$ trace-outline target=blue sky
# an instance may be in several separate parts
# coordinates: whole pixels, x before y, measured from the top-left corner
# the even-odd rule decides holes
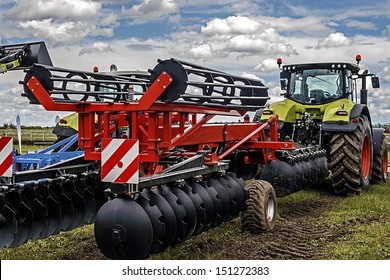
[[[90,71],[94,65],[106,71],[113,62],[120,70],[153,68],[159,58],[163,59],[174,57],[239,75],[255,76],[263,80],[269,87],[272,101],[281,97],[278,82],[278,70],[275,62],[277,57],[282,57],[286,63],[321,61],[342,61],[353,62],[357,53],[362,55],[362,67],[379,76],[381,80],[381,89],[369,92],[369,104],[374,122],[390,122],[390,37],[390,1],[318,1],[290,0],[286,1],[248,0],[235,1],[231,0],[132,0],[0,0],[0,45],[42,40],[46,42],[53,62],[57,66]],[[29,105],[27,100],[19,96],[23,88],[17,82],[24,77],[22,71],[0,75],[0,98],[1,102],[0,123],[15,122],[16,115],[20,113],[23,125],[51,125],[58,112],[46,112],[39,106]]]

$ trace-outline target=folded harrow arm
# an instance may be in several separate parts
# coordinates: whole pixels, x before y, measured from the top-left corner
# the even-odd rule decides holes
[[[51,66],[52,64],[51,60],[44,42],[35,42],[33,43],[17,44],[0,46],[0,73],[5,73],[6,71],[30,68],[35,63],[40,63]]]

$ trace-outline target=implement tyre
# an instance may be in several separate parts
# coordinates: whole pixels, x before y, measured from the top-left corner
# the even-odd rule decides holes
[[[246,231],[257,234],[262,232],[271,231],[275,227],[276,221],[276,211],[277,207],[276,200],[276,195],[274,190],[271,184],[266,181],[260,180],[253,180],[245,186],[245,190],[247,190],[249,194],[249,197],[246,202],[246,210],[241,213],[241,228]]]
[[[359,119],[357,129],[351,133],[340,133],[334,134],[331,140],[331,151],[330,155],[331,159],[330,165],[330,169],[332,173],[333,189],[336,194],[343,194],[351,192],[355,193],[359,193],[368,189],[373,166],[373,141],[369,118],[363,115]]]
[[[383,135],[381,140],[380,149],[380,153],[374,155],[373,165],[372,176],[372,181],[376,183],[382,182],[386,181],[387,177],[387,172],[388,152],[388,148],[387,143],[385,137],[385,135]]]

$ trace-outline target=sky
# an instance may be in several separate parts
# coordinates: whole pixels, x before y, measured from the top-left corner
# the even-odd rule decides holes
[[[108,71],[111,64],[117,64],[118,70],[153,69],[159,59],[177,58],[233,74],[260,78],[269,88],[271,102],[280,99],[279,74],[276,59],[280,56],[286,64],[291,63],[337,61],[354,63],[356,54],[362,55],[361,67],[380,77],[381,89],[369,90],[369,104],[373,122],[390,123],[390,34],[390,0],[377,1],[291,0],[276,1],[272,0],[135,0],[131,1],[119,0],[0,0],[0,45],[39,41],[46,42],[54,66],[89,71],[96,65],[102,71]],[[25,77],[23,71],[15,71],[0,75],[0,123],[15,123],[16,116],[20,114],[22,125],[32,125],[53,126],[56,115],[65,116],[65,112],[47,112],[39,105],[31,105],[26,98],[21,97],[22,86],[17,83]]]

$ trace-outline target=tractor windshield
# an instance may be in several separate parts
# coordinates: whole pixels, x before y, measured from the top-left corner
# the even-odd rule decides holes
[[[343,97],[343,85],[342,70],[318,69],[308,69],[292,73],[289,91],[289,97],[297,102],[307,104],[321,104],[330,102]]]

